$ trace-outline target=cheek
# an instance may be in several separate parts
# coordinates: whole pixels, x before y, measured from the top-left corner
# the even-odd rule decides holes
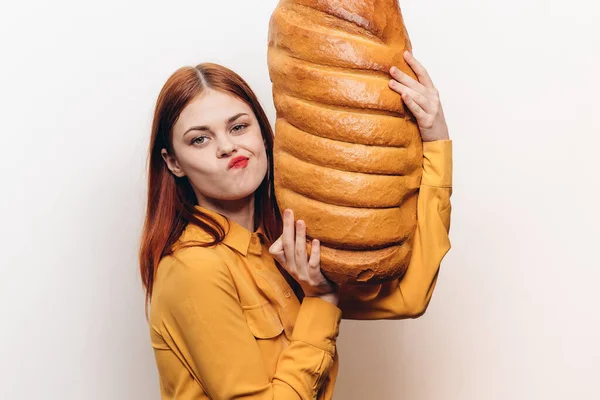
[[[244,148],[251,152],[257,160],[262,161],[266,160],[266,145],[259,128],[240,137],[239,145]]]
[[[261,181],[265,177],[268,170],[268,160],[266,155],[266,151],[264,151],[259,159],[259,174],[261,177]]]
[[[189,147],[181,150],[178,158],[180,166],[189,178],[193,178],[199,176],[207,177],[216,174],[218,171],[217,162],[216,158],[208,157],[204,149],[196,149]]]
[[[262,141],[262,137],[259,146],[258,144],[257,152],[255,153],[259,162],[259,164],[262,170],[266,171],[268,164],[267,153],[265,148],[266,144]]]
[[[258,132],[254,132],[250,140],[252,142],[248,144],[252,147],[252,149],[253,153],[258,157],[262,158],[266,158],[266,145],[265,141],[262,136],[260,129]]]
[[[268,162],[266,149],[265,147],[266,145],[262,136],[260,130],[257,132],[252,132],[252,135],[248,135],[243,146],[253,154],[256,162],[253,174],[256,174],[256,179],[262,181],[268,169]]]

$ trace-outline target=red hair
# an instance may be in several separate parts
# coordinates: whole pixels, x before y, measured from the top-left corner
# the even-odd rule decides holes
[[[157,266],[161,259],[174,251],[173,247],[188,223],[196,224],[212,236],[213,241],[209,243],[194,243],[194,245],[209,246],[219,243],[224,239],[226,232],[213,218],[195,208],[196,198],[187,177],[178,178],[171,173],[161,155],[161,149],[166,148],[169,153],[173,154],[172,141],[172,129],[184,108],[195,98],[206,90],[211,89],[231,94],[250,106],[257,118],[265,144],[268,163],[267,175],[255,193],[255,228],[262,222],[267,237],[272,243],[282,232],[282,220],[275,198],[273,182],[273,133],[265,113],[254,93],[246,82],[237,74],[225,67],[210,63],[204,63],[193,67],[183,67],[172,74],[164,85],[157,99],[153,120],[149,152],[147,209],[142,234],[139,256],[141,277],[146,294],[146,307],[149,303],[152,293]]]

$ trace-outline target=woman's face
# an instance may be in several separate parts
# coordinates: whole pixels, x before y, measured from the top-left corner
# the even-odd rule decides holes
[[[220,91],[208,90],[190,102],[182,112],[173,129],[172,142],[174,154],[167,154],[166,148],[162,150],[162,154],[170,170],[178,177],[187,176],[201,205],[217,200],[224,201],[239,200],[252,195],[262,182],[266,174],[268,165],[265,146],[258,121],[250,106],[232,95]]]

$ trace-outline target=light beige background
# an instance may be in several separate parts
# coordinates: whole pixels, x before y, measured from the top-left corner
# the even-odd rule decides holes
[[[600,275],[600,79],[600,6],[587,0],[427,1],[406,0],[401,3],[416,55],[429,70],[440,91],[454,142],[455,172],[451,236],[453,247],[442,265],[439,284],[427,314],[417,321],[343,323],[339,344],[342,362],[336,399],[476,400],[599,399]],[[91,2],[37,1],[3,2],[0,8],[0,128],[2,189],[0,196],[0,399],[116,400],[159,399],[157,376],[143,313],[143,299],[136,261],[138,235],[142,219],[145,183],[143,172],[153,104],[163,82],[179,66],[213,60],[232,67],[249,81],[274,119],[266,62],[267,21],[277,1],[133,1],[107,0]]]

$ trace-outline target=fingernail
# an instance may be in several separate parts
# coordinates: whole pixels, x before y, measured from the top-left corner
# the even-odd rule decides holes
[[[284,214],[284,216],[288,216],[290,215],[290,211],[289,209],[285,209]]]

